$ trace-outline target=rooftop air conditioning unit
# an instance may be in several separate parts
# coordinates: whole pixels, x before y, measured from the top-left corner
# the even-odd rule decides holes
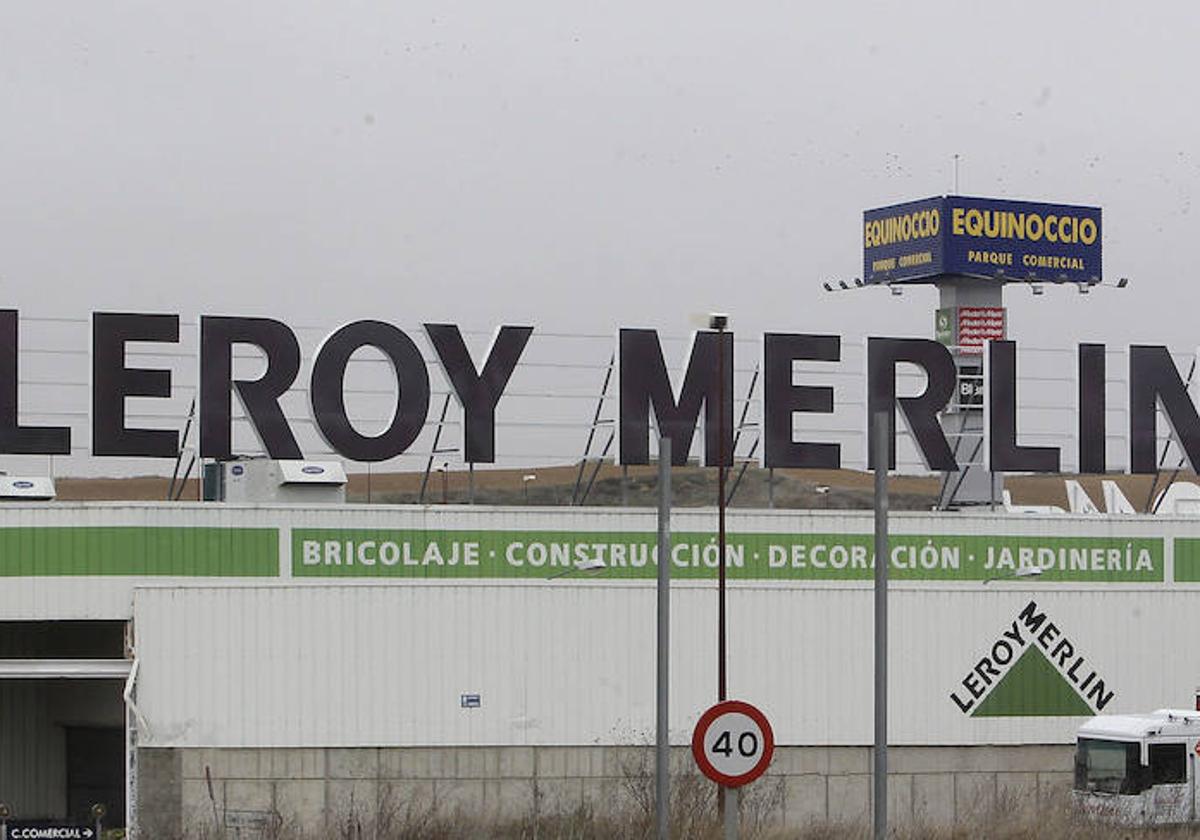
[[[44,501],[53,500],[56,496],[54,480],[50,477],[42,476],[31,477],[0,475],[0,501]]]
[[[324,461],[251,459],[225,462],[221,465],[223,469],[223,501],[237,503],[292,504],[345,504],[347,479],[342,463]]]

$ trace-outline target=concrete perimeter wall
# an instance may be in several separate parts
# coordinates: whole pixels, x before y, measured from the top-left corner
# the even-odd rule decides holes
[[[218,749],[198,748],[144,748],[139,751],[140,836],[168,840],[188,831],[197,833],[248,812],[275,813],[291,825],[312,829],[341,824],[353,816],[365,826],[410,812],[502,819],[568,812],[587,804],[599,813],[624,813],[652,806],[653,755],[649,747],[589,747],[325,748]],[[1046,803],[1063,796],[1071,784],[1072,747],[1057,745],[1022,746],[898,747],[889,750],[890,819],[896,824],[946,824],[974,817],[1012,796]],[[768,774],[743,790],[743,818],[767,824],[797,827],[819,822],[864,823],[870,819],[870,747],[779,747]],[[676,793],[702,790],[687,749],[675,748]]]

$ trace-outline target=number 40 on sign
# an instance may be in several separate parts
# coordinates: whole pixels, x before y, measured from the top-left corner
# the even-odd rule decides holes
[[[697,723],[692,736],[692,752],[698,767],[705,776],[725,787],[740,787],[758,778],[769,766],[774,750],[773,732],[765,716],[759,709],[743,701],[730,700],[718,703],[706,710]]]

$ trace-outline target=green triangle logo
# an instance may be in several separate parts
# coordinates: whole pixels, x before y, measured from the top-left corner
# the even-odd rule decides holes
[[[1029,647],[996,685],[972,714],[973,717],[1056,716],[1092,716],[1094,711],[1036,647]]]

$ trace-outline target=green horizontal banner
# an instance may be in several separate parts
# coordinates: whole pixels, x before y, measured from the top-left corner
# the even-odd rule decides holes
[[[278,529],[179,527],[0,527],[0,576],[169,576],[192,577],[277,577],[279,573],[279,536]]]
[[[1194,538],[1175,538],[1174,543],[1174,580],[1178,582],[1200,582],[1200,539]]]
[[[292,572],[295,577],[543,578],[587,562],[603,561],[607,578],[653,578],[656,574],[656,536],[652,533],[533,531],[420,531],[374,529],[292,529]],[[901,580],[974,581],[1014,575],[1019,568],[1040,567],[1042,581],[1163,582],[1164,541],[1159,538],[1070,538],[1014,536],[925,536],[893,535],[890,541],[891,577]],[[873,536],[866,534],[730,534],[727,539],[727,568],[730,579],[759,580],[866,580],[873,577]],[[719,564],[716,536],[705,532],[672,534],[672,576],[678,578],[711,578]]]

